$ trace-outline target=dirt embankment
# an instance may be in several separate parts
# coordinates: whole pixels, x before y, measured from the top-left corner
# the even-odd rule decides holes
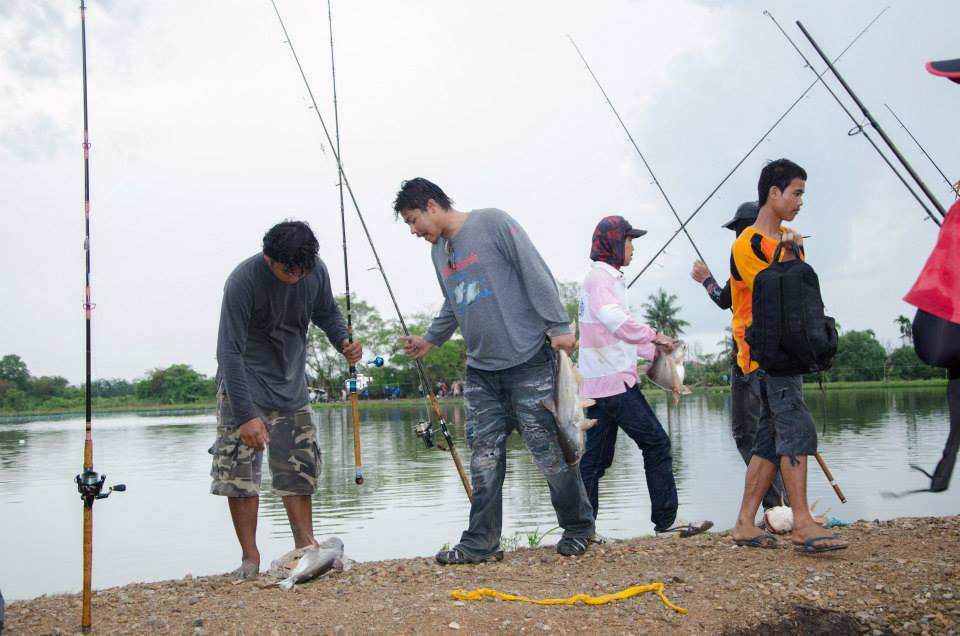
[[[738,548],[722,533],[681,540],[640,539],[594,546],[581,558],[562,558],[550,547],[514,551],[501,563],[443,568],[427,558],[358,563],[348,572],[334,573],[285,593],[263,579],[241,582],[215,575],[96,591],[93,602],[94,634],[157,634],[271,636],[326,634],[339,635],[575,635],[680,634],[684,635],[899,634],[960,635],[960,516],[857,523],[841,532],[851,545],[848,550],[813,556],[797,555],[783,536],[777,550]],[[15,602],[8,607],[5,636],[79,633],[80,596],[65,595]],[[667,598],[690,613],[674,613],[652,592],[604,605],[546,606],[496,600],[454,601],[450,590],[485,588],[535,598],[565,598],[581,592],[596,596],[654,582],[663,582]]]

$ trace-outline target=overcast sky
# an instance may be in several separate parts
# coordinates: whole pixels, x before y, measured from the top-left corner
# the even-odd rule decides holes
[[[344,165],[404,313],[437,308],[442,300],[424,244],[393,219],[391,203],[401,180],[421,175],[441,184],[460,210],[499,206],[524,225],[559,281],[579,281],[587,271],[590,235],[599,217],[618,212],[650,233],[636,242],[636,272],[676,228],[676,222],[565,35],[574,36],[682,217],[690,213],[814,77],[761,10],[769,9],[809,56],[815,55],[792,22],[801,19],[828,54],[837,55],[886,2],[559,1],[335,1],[333,9]],[[91,0],[87,13],[92,203],[94,377],[137,378],[149,369],[183,362],[212,375],[223,281],[238,262],[259,250],[263,231],[284,218],[306,219],[316,231],[338,293],[344,285],[335,163],[269,1],[227,0],[144,2]],[[82,107],[79,9],[73,1],[5,0],[0,4],[0,169],[3,199],[0,354],[21,355],[34,375],[61,375],[80,383],[84,372]],[[756,179],[764,161],[786,155],[809,171],[805,204],[794,225],[807,235],[808,258],[819,273],[827,309],[846,330],[872,328],[884,343],[896,344],[895,317],[914,313],[902,300],[935,241],[936,228],[863,138],[847,136],[852,124],[822,87],[816,87],[705,207],[689,228],[718,278],[726,278],[732,233],[720,228],[742,201],[756,198]],[[847,54],[838,68],[946,206],[951,200],[946,186],[882,105],[888,102],[951,178],[960,178],[956,124],[960,87],[925,73],[926,61],[960,56],[956,35],[960,3],[897,1]],[[689,340],[713,351],[729,319],[688,276],[694,252],[678,239],[629,292],[637,307],[660,286],[678,295]],[[326,5],[317,1],[277,0],[328,126],[333,120]],[[351,284],[357,295],[394,314],[354,212],[347,210]]]

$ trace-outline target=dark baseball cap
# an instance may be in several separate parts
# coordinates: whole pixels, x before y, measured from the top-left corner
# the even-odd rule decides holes
[[[753,201],[743,203],[739,206],[733,218],[722,226],[727,229],[735,230],[737,225],[745,222],[750,225],[757,219],[759,212],[759,207],[758,202]]]
[[[629,238],[637,238],[642,236],[646,234],[647,230],[640,229],[632,227],[630,223],[624,219],[623,221],[625,230],[625,236]]]
[[[635,228],[623,217],[618,215],[612,215],[603,218],[598,224],[594,234],[595,238],[600,233],[605,233],[611,231],[620,231],[625,238],[637,238],[647,234],[646,230]]]
[[[927,62],[926,68],[931,74],[947,78],[956,83],[960,83],[960,58],[957,59]]]

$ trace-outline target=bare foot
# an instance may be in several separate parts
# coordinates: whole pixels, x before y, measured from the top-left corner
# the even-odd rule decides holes
[[[258,577],[259,573],[259,563],[249,560],[244,559],[241,563],[240,567],[230,573],[230,576],[234,576],[243,579],[253,579]]]

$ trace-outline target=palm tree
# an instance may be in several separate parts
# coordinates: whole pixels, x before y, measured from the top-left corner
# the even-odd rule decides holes
[[[902,341],[904,347],[908,344],[912,344],[912,324],[909,318],[902,315],[899,315],[893,322],[897,324],[899,328]]]
[[[675,338],[683,333],[683,327],[689,326],[688,322],[676,317],[681,308],[673,306],[678,296],[674,294],[668,295],[664,289],[660,288],[656,293],[649,296],[649,302],[643,304],[645,321],[659,332]]]
[[[724,328],[724,337],[716,345],[720,347],[720,351],[717,355],[717,360],[725,360],[733,358],[734,350],[734,343],[731,326],[729,325]]]

